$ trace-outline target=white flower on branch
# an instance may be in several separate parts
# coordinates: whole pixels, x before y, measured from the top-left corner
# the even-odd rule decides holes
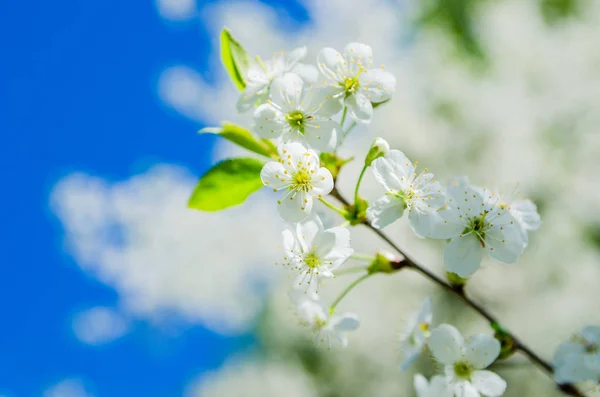
[[[319,156],[312,150],[308,150],[298,142],[280,146],[279,150],[280,160],[268,162],[261,171],[261,179],[264,184],[275,191],[284,190],[285,192],[278,202],[278,210],[283,219],[292,222],[298,222],[307,218],[312,211],[314,198],[320,198],[330,193],[334,185],[333,178],[329,170],[320,166]]]
[[[587,326],[570,340],[565,342],[559,346],[554,355],[553,364],[555,371],[554,378],[559,383],[577,383],[587,381],[600,382],[600,326]]]
[[[401,338],[400,344],[400,348],[403,354],[403,360],[401,366],[402,371],[406,371],[410,366],[426,348],[429,336],[430,336],[430,328],[432,321],[432,306],[431,299],[427,298],[423,304],[419,312],[414,314],[407,325],[406,329]]]
[[[375,159],[372,163],[372,169],[374,177],[387,190],[386,195],[373,202],[367,212],[373,226],[380,229],[385,227],[397,220],[408,210],[408,217],[409,223],[416,234],[420,236],[427,236],[436,223],[434,217],[430,215],[440,209],[445,204],[445,196],[439,183],[433,179],[433,174],[427,173],[427,169],[417,174],[416,166],[400,150],[391,150],[387,156]]]
[[[437,375],[433,377],[429,383],[422,374],[416,374],[414,377],[414,387],[418,397],[454,397],[454,394],[449,384],[445,377]]]
[[[327,115],[323,115],[321,101],[317,91],[309,89],[300,76],[294,73],[287,73],[282,77],[278,78],[275,84],[279,89],[279,95],[277,99],[274,98],[259,106],[254,113],[255,125],[254,129],[262,138],[281,138],[283,143],[298,142],[319,151],[331,151],[336,148],[340,126]]]
[[[330,314],[328,309],[320,303],[317,296],[298,289],[293,289],[290,293],[290,298],[294,303],[303,324],[311,329],[317,340],[331,346],[331,339],[338,340],[342,347],[347,347],[348,343],[346,332],[356,330],[360,324],[357,315],[353,313],[345,313],[340,315]]]
[[[430,229],[427,237],[442,239],[452,239],[444,251],[444,262],[449,272],[455,273],[461,277],[466,278],[472,275],[480,266],[483,254],[487,250],[492,258],[502,263],[509,264],[515,262],[526,246],[526,238],[520,225],[514,218],[506,206],[493,199],[493,195],[488,189],[472,186],[467,181],[465,177],[456,180],[446,189],[447,197],[447,208],[440,211],[436,217],[436,225]]]
[[[503,379],[493,372],[484,370],[496,360],[499,355],[501,347],[499,341],[492,337],[485,335],[476,335],[465,341],[460,332],[454,326],[443,324],[432,331],[428,344],[435,360],[444,365],[445,377],[456,397],[479,397],[483,394],[487,397],[499,397],[505,392],[507,385]]]
[[[525,199],[516,199],[515,194],[509,195],[501,195],[497,193],[493,193],[489,199],[491,204],[500,206],[502,208],[507,209],[512,216],[518,223],[522,234],[526,244],[528,243],[528,232],[537,230],[541,225],[541,219],[536,206],[532,201]]]
[[[308,82],[312,82],[316,81],[318,73],[314,66],[299,63],[306,55],[307,51],[306,47],[300,47],[293,50],[288,53],[282,52],[277,53],[271,60],[262,61],[257,58],[257,62],[252,64],[249,68],[245,77],[246,82],[246,86],[237,103],[237,108],[239,112],[244,112],[249,110],[258,104],[263,103],[269,98],[271,87],[274,80],[288,72],[295,72]]]
[[[295,281],[297,285],[307,284],[313,290],[317,290],[320,278],[332,278],[334,271],[344,264],[353,252],[350,243],[350,234],[348,228],[336,227],[325,230],[319,217],[315,215],[305,221],[292,225],[283,231],[283,247],[285,251],[284,263],[292,267],[298,274]]]
[[[344,105],[347,109],[348,114],[355,122],[370,123],[373,113],[373,103],[380,103],[390,99],[392,94],[395,90],[396,81],[394,76],[382,68],[374,68],[372,50],[370,46],[358,43],[350,43],[345,47],[343,55],[332,48],[325,48],[318,54],[318,66],[326,80],[324,90],[326,97],[331,99],[328,104],[332,110],[340,111]]]

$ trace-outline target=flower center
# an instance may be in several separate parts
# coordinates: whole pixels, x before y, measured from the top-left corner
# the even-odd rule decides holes
[[[455,374],[458,378],[465,379],[470,379],[471,373],[472,373],[472,369],[470,365],[468,363],[464,362],[457,362],[455,363],[454,364],[454,370]]]
[[[310,175],[304,170],[300,170],[294,174],[293,179],[293,184],[292,189],[298,191],[302,191],[307,192],[312,189],[311,180]]]
[[[315,316],[313,324],[313,326],[315,330],[319,330],[324,327],[327,323],[328,322],[324,319],[318,316]]]
[[[427,323],[421,323],[417,326],[424,332],[430,331],[429,330],[429,324]]]
[[[289,124],[292,129],[297,130],[304,135],[305,125],[307,120],[313,119],[313,116],[307,115],[300,111],[294,111],[287,114],[285,117]]]
[[[341,83],[341,85],[344,89],[346,91],[346,95],[348,95],[352,94],[358,89],[359,85],[358,77],[356,76],[357,77],[345,78],[345,79],[343,83]]]
[[[489,227],[489,224],[485,220],[486,216],[488,212],[486,210],[481,217],[475,217],[471,218],[469,225],[465,229],[462,234],[464,235],[472,232],[476,234],[480,241],[482,247],[485,248],[485,241],[486,231]]]
[[[320,266],[321,265],[321,261],[320,259],[317,255],[315,251],[310,251],[312,252],[307,253],[304,258],[304,261],[307,267],[312,268],[316,268]]]

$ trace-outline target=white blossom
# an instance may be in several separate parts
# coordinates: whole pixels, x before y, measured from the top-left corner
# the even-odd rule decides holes
[[[356,330],[360,325],[357,315],[353,313],[345,313],[340,315],[330,314],[330,311],[319,302],[318,297],[314,294],[304,292],[298,289],[293,289],[290,293],[290,297],[294,303],[303,324],[311,329],[318,341],[323,342],[331,346],[331,339],[337,340],[343,347],[347,347],[348,343],[346,332]]]
[[[301,285],[305,283],[315,291],[321,278],[332,278],[334,271],[344,264],[353,252],[350,243],[350,234],[348,228],[336,227],[325,229],[319,217],[314,215],[304,221],[291,225],[283,231],[283,247],[285,251],[284,263],[299,273],[294,283]]]
[[[528,243],[528,232],[537,230],[541,225],[541,217],[537,211],[537,207],[531,200],[523,199],[517,199],[514,192],[512,195],[501,195],[493,192],[489,200],[491,204],[497,205],[504,209],[508,209],[509,212],[519,225],[526,244]]]
[[[554,355],[553,364],[555,371],[554,378],[559,383],[577,383],[587,381],[600,382],[600,326],[587,326],[570,340],[565,342],[559,346]]]
[[[269,98],[271,87],[274,80],[288,72],[295,72],[308,82],[315,82],[318,72],[312,65],[301,64],[300,62],[306,55],[307,51],[306,47],[300,47],[293,50],[288,53],[282,52],[277,53],[272,59],[255,63],[250,66],[245,76],[246,86],[244,90],[241,94],[237,103],[237,108],[239,112],[243,112],[247,111],[258,104],[263,103]]]
[[[282,143],[298,142],[319,151],[332,151],[337,145],[339,126],[332,118],[323,115],[321,102],[314,89],[310,89],[304,82],[300,76],[294,73],[287,73],[282,77],[278,78],[275,84],[279,89],[279,95],[259,106],[254,112],[255,130],[262,138],[281,138]]]
[[[444,365],[444,371],[446,379],[456,397],[479,397],[483,395],[487,397],[499,397],[505,392],[507,384],[502,378],[493,372],[484,370],[496,360],[499,355],[501,347],[499,341],[492,337],[485,335],[476,335],[465,341],[460,332],[454,326],[443,324],[432,331],[428,344],[435,360]]]
[[[327,97],[331,99],[329,105],[333,111],[339,111],[344,105],[347,109],[348,114],[355,122],[370,123],[373,112],[372,103],[380,103],[390,99],[395,89],[396,81],[394,76],[390,73],[385,71],[383,67],[374,69],[372,51],[370,46],[358,43],[350,43],[345,47],[343,55],[332,48],[325,48],[318,54],[318,66],[326,80],[324,90]]]
[[[428,382],[424,376],[420,374],[416,374],[414,377],[414,387],[418,397],[454,397],[453,391],[448,383],[447,379],[443,376],[435,375],[437,376],[432,377],[431,382]]]
[[[430,334],[430,328],[432,321],[432,307],[431,299],[427,298],[423,304],[419,312],[414,314],[407,325],[400,342],[400,348],[403,354],[403,360],[401,366],[402,371],[406,371],[410,366],[426,348],[428,339]]]
[[[268,162],[261,171],[261,179],[264,184],[275,191],[284,190],[285,192],[278,202],[278,210],[283,219],[292,222],[299,222],[308,217],[312,210],[314,197],[319,198],[330,193],[333,188],[333,178],[329,170],[320,166],[319,156],[312,150],[307,149],[299,143],[291,143],[279,146],[279,161]]]
[[[440,183],[433,179],[433,174],[427,173],[427,169],[420,173],[416,172],[416,166],[400,150],[391,150],[387,156],[375,159],[372,164],[372,170],[375,178],[387,191],[385,195],[371,204],[366,212],[375,228],[384,228],[398,219],[408,210],[408,217],[409,223],[416,234],[423,237],[429,234],[434,224],[433,214],[445,204],[445,198]]]
[[[493,195],[488,189],[472,186],[467,182],[466,178],[456,179],[446,190],[447,198],[447,207],[440,211],[435,218],[436,225],[430,228],[427,237],[442,239],[452,239],[444,251],[444,262],[448,271],[454,273],[464,278],[471,276],[480,266],[483,254],[487,250],[492,258],[500,262],[508,264],[515,262],[526,246],[526,239],[519,224],[513,217],[506,206],[502,206],[497,200],[492,200]]]

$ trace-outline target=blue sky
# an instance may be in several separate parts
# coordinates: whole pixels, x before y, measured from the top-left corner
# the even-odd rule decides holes
[[[114,181],[145,171],[155,163],[181,164],[199,175],[209,166],[206,162],[212,141],[207,137],[199,138],[195,132],[200,126],[162,105],[157,95],[157,80],[162,70],[175,63],[190,65],[210,80],[207,56],[208,34],[197,20],[178,24],[162,21],[151,2],[66,0],[61,2],[38,1],[4,1],[0,14],[3,60],[0,64],[0,121],[4,142],[0,147],[0,170],[4,187],[2,198],[2,276],[0,280],[0,294],[3,326],[0,330],[0,391],[16,396],[35,396],[54,383],[73,375],[89,381],[96,396],[171,396],[180,394],[189,381],[203,371],[217,367],[229,354],[251,343],[251,336],[225,338],[198,327],[189,328],[176,337],[142,322],[134,323],[132,332],[114,343],[100,347],[87,346],[77,340],[71,330],[71,316],[81,308],[99,305],[113,306],[118,298],[115,292],[84,273],[62,249],[63,238],[61,225],[49,209],[48,201],[53,185],[62,177],[78,170]],[[287,13],[302,23],[308,17],[298,2],[270,2],[280,13]]]

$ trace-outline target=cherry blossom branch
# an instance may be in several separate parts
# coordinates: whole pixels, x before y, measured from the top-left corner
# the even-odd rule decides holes
[[[405,258],[392,264],[394,269],[399,270],[406,267],[411,268],[456,296],[473,309],[492,324],[501,324],[498,320],[481,305],[467,296],[462,285],[453,286],[426,268],[419,264],[408,255],[399,247],[382,231],[374,227],[367,221],[362,223],[374,232],[397,252]],[[554,371],[551,365],[510,332],[505,330],[505,334],[512,340],[516,349],[525,355],[533,362],[545,371],[551,378]],[[578,397],[586,397],[572,384],[559,384],[555,382],[558,388],[565,394]],[[350,204],[339,192],[335,187],[331,194],[347,208]]]

